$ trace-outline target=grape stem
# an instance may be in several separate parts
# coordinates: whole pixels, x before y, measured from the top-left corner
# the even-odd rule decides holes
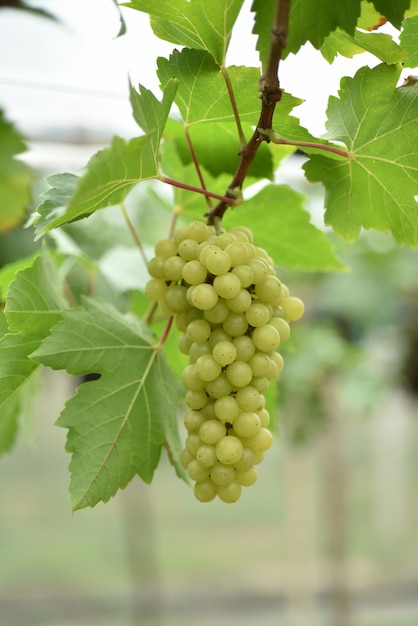
[[[225,195],[216,194],[206,189],[201,188],[197,187],[178,181],[174,180],[162,175],[157,178],[163,182],[182,189],[202,194],[209,198],[213,198],[229,206],[231,205],[236,206],[242,202],[242,198],[240,194],[238,194],[232,189],[228,189]]]
[[[266,136],[270,142],[280,145],[289,145],[301,147],[305,147],[321,149],[325,151],[331,152],[347,158],[351,155],[348,151],[329,145],[316,142],[309,142],[293,140],[289,140],[282,138],[275,134],[273,128],[269,129],[257,128],[258,132],[262,135]]]
[[[129,216],[124,202],[120,202],[120,207],[122,215],[134,241],[139,251],[145,266],[147,266],[148,262],[144,249],[140,240],[136,232],[133,224]]]
[[[173,322],[174,316],[170,316],[163,334],[158,342],[155,347],[156,349],[160,349],[164,344],[168,336]]]
[[[236,171],[227,191],[226,196],[231,192],[236,193],[241,191],[250,166],[262,141],[269,141],[267,137],[259,132],[258,128],[267,129],[272,129],[272,121],[275,108],[282,96],[278,75],[278,69],[282,54],[286,46],[289,22],[289,17],[291,0],[277,0],[276,10],[271,33],[271,42],[265,70],[259,82],[259,89],[261,96],[262,106],[259,120],[256,129],[247,144],[243,146],[239,154],[240,160]],[[221,201],[206,214],[208,223],[213,224],[217,219],[221,219],[231,202]]]
[[[185,125],[184,130],[187,143],[189,151],[197,173],[200,182],[201,188],[205,190],[207,189],[200,166],[191,138],[189,130],[189,126]],[[213,208],[212,207],[212,202],[210,196],[205,196],[206,201],[209,209]]]

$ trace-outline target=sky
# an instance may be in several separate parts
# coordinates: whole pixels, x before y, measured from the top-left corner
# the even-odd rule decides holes
[[[127,23],[127,35],[116,39],[119,26],[118,11],[111,0],[31,0],[32,5],[48,9],[61,19],[59,24],[18,11],[5,9],[0,12],[0,104],[7,112],[8,118],[17,123],[23,132],[30,136],[42,135],[45,129],[58,128],[62,131],[73,129],[78,133],[104,134],[106,138],[118,133],[126,137],[139,133],[131,116],[128,94],[128,78],[135,84],[141,83],[158,95],[158,80],[155,73],[157,56],[169,56],[174,46],[158,39],[152,34],[147,15],[127,8],[121,8]],[[297,56],[291,55],[280,66],[281,85],[288,92],[308,101],[294,111],[312,133],[319,135],[324,132],[325,110],[328,95],[337,93],[341,75],[351,75],[371,57],[360,55],[353,60],[341,58],[331,66],[308,44]],[[251,0],[246,0],[238,22],[238,26],[231,42],[228,64],[260,66],[255,49],[255,36],[251,34],[252,27]]]

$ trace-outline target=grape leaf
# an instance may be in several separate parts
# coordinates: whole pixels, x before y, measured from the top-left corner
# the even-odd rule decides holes
[[[147,483],[151,481],[160,457],[161,449],[167,439],[171,453],[177,454],[178,444],[173,432],[176,421],[178,395],[174,376],[169,369],[160,350],[155,348],[145,332],[140,320],[131,315],[123,315],[108,303],[86,299],[85,306],[67,311],[62,322],[56,325],[49,336],[32,356],[36,361],[56,369],[66,369],[70,374],[81,375],[94,372],[101,375],[100,379],[82,384],[74,397],[70,399],[56,424],[69,429],[66,449],[72,453],[70,492],[74,511],[109,499],[137,474]],[[175,462],[179,472],[184,475],[176,457]]]
[[[58,217],[62,216],[65,212],[65,208],[74,194],[80,177],[71,173],[61,173],[47,177],[46,180],[51,187],[41,194],[45,199],[37,208],[31,220],[35,226],[36,236],[36,240],[43,236],[44,232],[48,229],[50,223]]]
[[[189,1],[181,0],[132,0],[123,5],[147,13],[151,15],[151,25],[156,36],[164,40],[190,48],[202,49],[210,53],[219,66],[223,66],[232,30],[244,0],[193,0]]]
[[[12,124],[5,119],[2,111],[0,108],[0,232],[6,232],[14,228],[22,221],[31,199],[31,185],[34,178],[34,174],[28,165],[15,158],[16,155],[26,150],[26,146],[18,132]]]
[[[131,88],[131,99],[135,120],[148,134],[128,140],[115,136],[110,147],[101,150],[92,157],[83,176],[79,178],[75,191],[70,199],[65,212],[51,220],[47,219],[44,227],[46,231],[64,224],[86,217],[99,209],[119,203],[124,200],[131,189],[141,181],[156,178],[159,173],[159,144],[177,87],[177,80],[170,80],[166,84],[162,101],[158,101],[150,91],[140,86],[140,93]],[[53,196],[53,202],[59,195],[62,189],[58,188]],[[63,182],[67,185],[74,181],[66,177]]]
[[[62,309],[68,305],[60,289],[60,280],[54,262],[45,249],[42,257],[36,257],[32,266],[18,272],[14,281],[10,286],[5,308],[5,315],[10,332],[4,334],[0,341],[0,452],[5,452],[13,445],[17,431],[17,419],[25,404],[25,397],[31,386],[31,379],[39,365],[27,358],[39,346],[53,325],[60,319]]]
[[[233,111],[223,76],[215,62],[206,51],[185,49],[180,52],[176,51],[167,59],[160,57],[158,61],[158,76],[163,86],[173,76],[179,80],[179,86],[175,99],[185,123],[189,125],[205,122],[220,121],[224,122],[235,121]],[[257,84],[261,74],[257,68],[231,66],[227,70],[234,92],[241,121],[248,121],[254,123],[258,118],[260,110],[260,103]]]
[[[365,33],[356,28],[354,38],[341,29],[337,29],[325,39],[323,44],[320,49],[321,53],[330,64],[338,54],[351,58],[356,54],[367,51],[373,54],[380,60],[388,64],[401,62],[409,55],[406,51],[396,44],[391,36],[383,33]]]
[[[126,27],[126,23],[123,17],[122,13],[118,0],[113,0],[113,4],[114,3],[119,15],[119,30],[116,36],[117,37],[123,36],[126,32],[127,31]]]
[[[323,232],[310,223],[310,215],[303,207],[304,197],[286,185],[267,185],[256,195],[237,208],[226,213],[223,222],[228,229],[238,223],[248,227],[253,231],[256,243],[264,248],[279,265],[295,269],[302,269],[310,271],[340,270],[345,268],[344,264],[338,259],[331,244],[326,238]],[[304,245],[303,241],[309,241],[309,246]]]
[[[372,0],[375,7],[377,11],[379,11],[381,15],[385,16],[396,28],[400,29],[405,12],[409,9],[411,2],[410,0],[396,0],[396,2],[393,0]]]
[[[418,167],[415,148],[418,144],[417,127],[417,86],[395,88],[400,74],[400,67],[380,65],[372,69],[365,67],[361,68],[353,78],[342,78],[339,98],[330,96],[328,108],[327,137],[343,142],[349,151],[348,158],[331,158],[314,154],[304,166],[307,178],[312,181],[321,181],[326,187],[326,223],[333,226],[334,230],[348,240],[355,240],[362,227],[392,232],[398,243],[414,247],[418,245],[418,210],[414,197],[417,191]]]
[[[412,68],[418,66],[418,48],[417,44],[418,38],[418,15],[406,19],[403,25],[403,29],[400,35],[400,43],[402,47],[410,56],[404,61],[404,67],[410,67]]]

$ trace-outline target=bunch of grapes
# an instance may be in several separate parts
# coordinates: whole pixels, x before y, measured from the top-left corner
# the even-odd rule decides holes
[[[300,299],[289,296],[289,290],[276,276],[274,263],[264,249],[254,246],[251,231],[244,227],[235,227],[229,232],[216,233],[214,227],[196,221],[175,231],[172,239],[166,239],[157,243],[154,257],[147,266],[151,277],[146,286],[146,294],[159,304],[164,313],[175,318],[175,323],[180,332],[179,349],[190,357],[182,376],[182,382],[187,391],[185,401],[189,411],[184,419],[188,435],[181,456],[181,463],[194,482],[194,494],[199,501],[208,502],[217,496],[228,504],[239,499],[243,486],[250,486],[258,480],[256,467],[272,444],[272,435],[268,428],[270,417],[265,407],[265,393],[270,383],[283,368],[283,358],[276,350],[290,335],[289,323],[303,316],[303,304]]]

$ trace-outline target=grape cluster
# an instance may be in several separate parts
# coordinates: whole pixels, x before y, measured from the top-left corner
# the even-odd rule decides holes
[[[158,242],[148,268],[151,278],[146,285],[146,293],[153,300],[157,301],[165,314],[175,316],[175,323],[180,332],[179,349],[190,357],[182,376],[182,382],[187,391],[185,401],[189,411],[184,419],[188,435],[180,459],[190,478],[195,481],[194,492],[198,501],[207,502],[218,496],[222,501],[230,503],[239,499],[242,487],[254,484],[257,479],[256,465],[260,463],[272,443],[272,435],[268,428],[270,417],[265,407],[265,393],[270,383],[283,368],[283,357],[275,350],[290,336],[289,322],[299,319],[304,312],[301,299],[289,296],[289,289],[277,278],[273,261],[262,248],[254,246],[251,231],[244,227],[235,227],[229,232],[216,233],[213,227],[197,221],[175,230],[173,238]]]

